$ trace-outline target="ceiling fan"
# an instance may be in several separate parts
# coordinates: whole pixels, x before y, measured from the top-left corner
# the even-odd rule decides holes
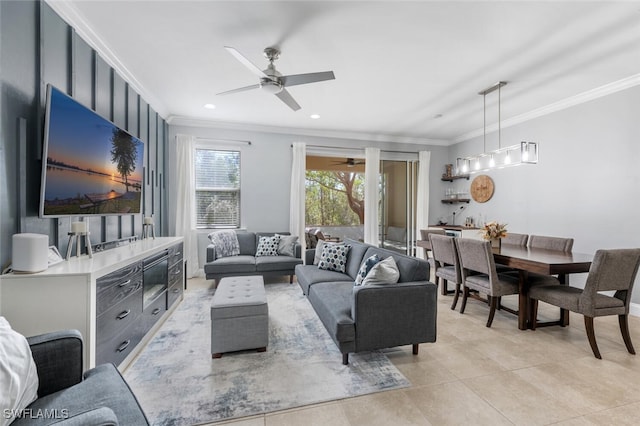
[[[225,49],[253,73],[260,78],[260,83],[219,93],[216,95],[225,95],[260,88],[267,92],[275,95],[294,111],[300,110],[300,106],[285,88],[286,87],[335,79],[333,71],[318,72],[312,73],[289,75],[283,75],[275,69],[274,61],[278,59],[280,54],[280,50],[274,47],[268,47],[264,49],[264,56],[269,60],[269,64],[264,71],[261,70],[233,47],[225,46]]]
[[[365,164],[365,160],[356,160],[353,158],[348,158],[344,161],[336,161],[332,162],[333,164],[340,165],[347,165],[347,167],[353,167],[357,165],[364,164]]]

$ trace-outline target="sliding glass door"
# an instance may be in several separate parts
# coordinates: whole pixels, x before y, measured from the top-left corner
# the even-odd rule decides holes
[[[385,248],[409,255],[415,255],[415,243],[416,239],[415,230],[416,217],[415,217],[417,173],[417,161],[381,160],[380,190],[379,233],[380,245]]]

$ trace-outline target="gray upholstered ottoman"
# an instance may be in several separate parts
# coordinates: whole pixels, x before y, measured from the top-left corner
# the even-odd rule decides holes
[[[242,277],[226,277],[221,279],[214,294],[211,309],[211,352],[213,358],[220,358],[223,353],[251,349],[257,349],[261,352],[266,350],[268,343],[268,308],[264,284],[262,276],[244,276]]]

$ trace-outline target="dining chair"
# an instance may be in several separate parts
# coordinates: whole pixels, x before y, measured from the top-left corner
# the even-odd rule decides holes
[[[453,303],[452,301],[451,309],[455,309],[461,289],[462,278],[459,258],[454,238],[448,236],[432,233],[427,236],[429,237],[433,259],[433,263],[436,285],[439,285],[439,280],[442,279],[442,295],[447,293],[448,282],[452,282],[455,286]]]
[[[540,248],[552,250],[556,250],[566,252],[571,252],[574,242],[573,238],[552,237],[546,236],[530,235],[528,241],[528,247],[533,248]]]
[[[635,354],[628,328],[628,316],[632,290],[640,262],[640,249],[613,249],[611,250],[597,250],[593,260],[586,281],[584,289],[570,286],[537,286],[530,289],[529,296],[531,301],[532,327],[535,331],[538,305],[540,301],[584,315],[585,328],[590,345],[595,357],[601,359],[594,332],[594,316],[618,315],[619,325],[624,342],[629,353]],[[612,296],[600,293],[604,291],[616,291]]]
[[[526,247],[528,242],[529,234],[523,234],[508,232],[506,236],[502,238],[502,243],[507,244],[521,246]]]
[[[490,328],[501,297],[507,295],[518,294],[518,277],[507,274],[503,275],[497,273],[492,250],[491,243],[487,241],[465,238],[456,238],[455,242],[458,249],[461,270],[463,290],[463,296],[460,313],[464,313],[470,288],[488,296],[490,311],[486,326]]]
[[[432,251],[431,243],[429,237],[430,234],[439,235],[445,235],[444,229],[421,229],[420,231],[421,239],[426,243],[420,247],[424,248],[424,254],[425,260],[429,260],[429,251]]]

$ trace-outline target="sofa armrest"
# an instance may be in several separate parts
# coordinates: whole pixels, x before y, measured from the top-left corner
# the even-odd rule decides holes
[[[82,381],[83,365],[83,343],[81,333],[76,330],[65,330],[40,335],[27,338],[36,366],[39,380],[38,397],[42,397],[74,385]]]
[[[305,252],[305,264],[308,265],[313,265],[314,260],[315,256],[316,249],[306,249]]]
[[[301,242],[296,242],[294,246],[294,253],[296,258],[302,258],[302,247],[300,243]]]
[[[99,408],[93,409],[71,417],[69,417],[54,424],[61,426],[119,426],[118,420],[113,410],[107,407],[101,407]]]
[[[207,246],[206,253],[206,263],[214,261],[216,258],[216,247],[214,244],[210,244]]]
[[[375,285],[354,287],[352,303],[352,317],[356,325],[356,346],[358,351],[376,349],[387,347],[424,342],[435,341],[436,333],[437,298],[437,286],[433,283],[426,281],[419,281],[382,285]]]

